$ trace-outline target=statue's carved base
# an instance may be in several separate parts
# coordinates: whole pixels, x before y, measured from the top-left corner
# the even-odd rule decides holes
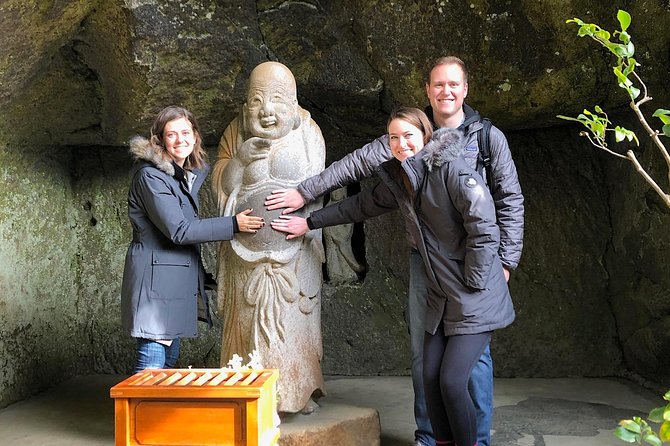
[[[281,416],[279,446],[323,446],[327,445],[348,446],[380,446],[380,422],[377,410],[370,408],[364,408],[336,403],[329,403],[326,398],[318,400],[320,407],[314,412],[308,415],[296,414]]]

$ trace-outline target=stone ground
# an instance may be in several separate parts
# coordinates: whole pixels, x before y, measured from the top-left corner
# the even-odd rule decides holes
[[[612,431],[619,419],[645,414],[652,408],[663,404],[661,398],[638,386],[624,380],[608,379],[575,378],[571,379],[495,379],[495,406],[492,441],[493,446],[597,446],[624,444],[613,436]],[[77,377],[51,390],[0,410],[0,444],[34,446],[109,446],[114,445],[113,402],[109,397],[109,389],[126,377],[118,375],[94,375]],[[380,414],[381,426],[381,446],[410,446],[413,439],[412,394],[410,377],[330,377],[327,382],[328,396],[322,400],[322,404],[334,403],[376,408]]]

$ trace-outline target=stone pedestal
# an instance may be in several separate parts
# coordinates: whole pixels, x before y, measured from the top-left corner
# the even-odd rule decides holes
[[[365,408],[328,402],[327,397],[320,400],[321,407],[310,415],[295,414],[281,417],[279,446],[380,446],[380,422],[377,410],[370,408]]]

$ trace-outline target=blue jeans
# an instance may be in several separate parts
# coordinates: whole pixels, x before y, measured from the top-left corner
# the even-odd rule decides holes
[[[152,340],[141,338],[137,338],[137,355],[134,373],[147,369],[156,369],[173,368],[177,361],[179,355],[180,345],[179,338],[174,339],[171,345],[167,346]]]
[[[411,373],[415,397],[414,404],[414,411],[417,428],[414,438],[427,446],[436,446],[426,404],[423,380],[423,347],[425,330],[424,325],[427,292],[425,274],[423,262],[418,251],[412,248],[410,256],[408,305],[407,318],[410,333],[411,353]],[[468,387],[476,409],[478,446],[490,446],[490,435],[493,407],[493,363],[488,345],[472,371]]]

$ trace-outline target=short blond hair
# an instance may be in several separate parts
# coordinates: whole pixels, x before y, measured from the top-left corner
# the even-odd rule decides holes
[[[456,65],[460,67],[463,73],[464,79],[465,84],[467,84],[469,75],[467,68],[464,62],[459,58],[455,56],[445,56],[434,60],[430,65],[427,71],[426,76],[426,84],[430,84],[432,71],[438,66],[445,65]]]

